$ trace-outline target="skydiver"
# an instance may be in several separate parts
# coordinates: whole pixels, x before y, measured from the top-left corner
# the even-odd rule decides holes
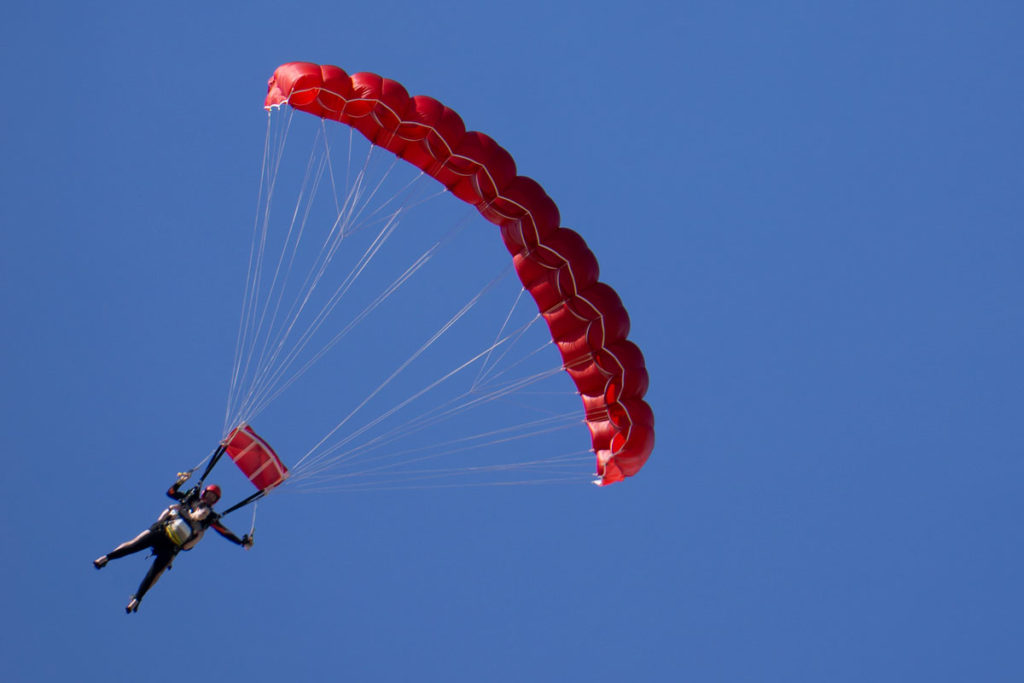
[[[143,597],[171,564],[179,550],[190,550],[198,543],[207,528],[211,527],[225,538],[248,550],[253,546],[253,538],[247,534],[240,538],[220,523],[220,516],[212,509],[221,496],[220,488],[216,484],[207,485],[197,499],[179,490],[190,475],[184,472],[167,491],[167,496],[179,502],[169,506],[151,527],[136,537],[93,561],[95,568],[100,570],[112,559],[116,559],[149,548],[155,557],[152,565],[125,609],[128,614],[136,612]]]

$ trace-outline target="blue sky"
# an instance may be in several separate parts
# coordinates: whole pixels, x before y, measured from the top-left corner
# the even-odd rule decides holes
[[[0,508],[4,622],[0,639],[5,681],[177,679],[182,674],[234,680],[373,680],[1016,681],[1024,675],[1020,657],[1022,321],[1022,17],[1014,3],[456,3],[249,3],[201,7],[67,3],[7,8],[3,46],[9,101],[2,116],[0,307],[3,317],[0,438],[8,486]],[[131,618],[121,609],[147,567],[142,557],[120,560],[98,574],[88,562],[151,523],[175,472],[196,464],[220,438],[264,140],[265,82],[278,64],[297,59],[380,73],[441,100],[500,142],[559,204],[563,222],[585,236],[632,315],[632,337],[646,353],[657,432],[656,450],[640,476],[606,489],[573,484],[271,496],[258,510],[256,547],[247,554],[213,536],[178,561]],[[340,366],[338,383],[306,391],[309,406],[349,399],[347,373],[376,367],[373,355]],[[311,438],[287,416],[267,417],[268,440],[285,445]]]

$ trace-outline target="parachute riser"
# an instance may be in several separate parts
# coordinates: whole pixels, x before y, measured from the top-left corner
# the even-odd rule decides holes
[[[220,444],[212,455],[210,461],[204,471],[199,480],[194,488],[199,488],[201,489],[206,479],[216,464],[226,451],[226,447],[224,444]]]
[[[211,456],[210,460],[205,469],[198,482],[188,490],[181,502],[183,506],[187,506],[199,498],[204,482],[212,470],[224,453],[226,449],[224,444],[220,444]],[[196,469],[195,467],[192,472]]]
[[[245,506],[255,502],[266,495],[266,490],[260,490],[237,503],[233,505],[219,515],[222,517],[230,513]]]

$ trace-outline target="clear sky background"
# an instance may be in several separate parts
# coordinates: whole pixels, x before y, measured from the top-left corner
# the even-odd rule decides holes
[[[2,46],[8,103],[1,112],[0,441],[6,486],[0,507],[0,662],[4,681],[341,680],[364,681],[1022,681],[1022,505],[1024,158],[1024,10],[1013,2],[382,2],[20,3],[4,9]],[[559,204],[564,223],[583,233],[632,314],[632,338],[646,351],[657,430],[656,450],[640,476],[606,489],[580,484],[271,496],[259,509],[256,547],[246,553],[212,535],[162,579],[135,616],[122,612],[147,563],[137,555],[96,573],[89,561],[150,524],[175,473],[198,462],[220,437],[263,143],[265,82],[278,64],[297,59],[377,72],[444,101],[501,143]]]

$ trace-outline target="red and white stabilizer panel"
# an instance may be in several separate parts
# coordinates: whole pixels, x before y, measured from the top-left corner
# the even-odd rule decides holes
[[[266,492],[276,487],[285,481],[290,473],[272,448],[247,425],[243,424],[230,433],[223,443],[226,452],[254,486],[262,492]]]

